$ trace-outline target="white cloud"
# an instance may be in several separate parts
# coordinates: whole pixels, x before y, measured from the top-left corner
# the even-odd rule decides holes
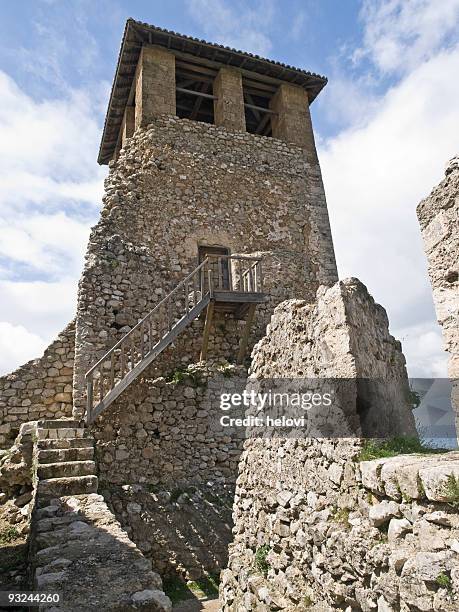
[[[372,114],[363,125],[357,118],[349,128],[327,141],[322,141],[320,154],[339,268],[341,276],[357,276],[366,284],[376,300],[387,309],[392,328],[409,339],[414,333],[421,336],[416,343],[413,338],[405,345],[410,373],[445,373],[445,356],[441,347],[440,332],[434,317],[431,290],[427,275],[425,256],[415,210],[416,206],[442,178],[445,162],[457,152],[457,127],[459,123],[459,80],[451,76],[459,73],[459,45],[448,46],[420,63],[375,102]],[[397,4],[390,1],[385,3],[390,8]]]
[[[354,53],[354,59],[358,60],[365,56],[369,57],[381,71],[386,73],[394,71],[406,73],[432,57],[447,44],[449,35],[457,35],[459,12],[459,0],[365,0],[361,14],[365,25],[364,45]]]
[[[6,321],[15,326],[23,326],[30,332],[49,342],[62,330],[75,315],[76,304],[77,283],[75,277],[64,277],[54,282],[34,281],[23,281],[15,282],[6,280],[0,281],[1,310],[0,315],[0,321]],[[30,353],[29,358],[33,358],[35,353]]]
[[[94,96],[78,91],[68,91],[60,97],[36,101],[24,93],[8,75],[0,71],[0,217],[0,370],[5,372],[40,354],[44,348],[75,314],[77,282],[80,275],[90,227],[96,220],[103,190],[103,179],[107,169],[98,168],[96,161],[100,131],[93,105],[99,103],[99,92]]]
[[[64,212],[51,215],[42,214],[26,215],[21,215],[12,219],[0,219],[0,231],[2,238],[0,245],[0,255],[16,262],[26,264],[37,272],[45,271],[48,276],[56,275],[60,276],[64,268],[67,274],[78,276],[81,270],[83,259],[84,249],[89,236],[89,228],[87,223],[83,223],[68,216]]]
[[[36,356],[41,355],[46,347],[46,343],[42,338],[35,334],[30,332],[24,327],[20,325],[13,325],[8,322],[0,321],[0,375],[7,373],[31,359],[31,355]]]
[[[5,210],[27,207],[31,204],[49,204],[50,200],[58,203],[61,210],[65,202],[81,201],[95,205],[100,201],[102,181],[106,171],[96,166],[97,146],[100,135],[100,127],[95,119],[90,97],[80,92],[71,92],[68,97],[37,102],[21,91],[9,76],[0,71],[0,97],[2,101],[0,108],[0,203],[3,214]]]
[[[258,0],[253,8],[249,8],[245,2],[238,1],[228,2],[224,0],[188,0],[189,10],[193,18],[203,29],[210,41],[264,56],[268,55],[272,47],[272,43],[266,31],[271,24],[273,19],[274,5],[272,0]]]
[[[434,321],[424,323],[393,330],[394,335],[402,342],[402,348],[408,364],[410,376],[418,378],[440,377],[445,377],[446,375],[448,356],[444,349],[443,341],[439,327]]]

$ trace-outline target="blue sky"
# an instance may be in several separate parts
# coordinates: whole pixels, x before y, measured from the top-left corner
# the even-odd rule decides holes
[[[340,276],[358,276],[388,311],[392,332],[402,340],[411,375],[444,375],[446,358],[435,318],[415,210],[416,205],[442,177],[445,161],[458,152],[459,98],[459,46],[459,0],[345,0],[177,0],[161,1],[83,0],[25,0],[0,5],[0,311],[0,372],[6,372],[37,355],[74,314],[76,289],[90,226],[97,221],[106,168],[98,166],[96,160],[103,120],[125,20],[129,17],[289,63],[328,76],[329,84],[311,108],[326,188]]]

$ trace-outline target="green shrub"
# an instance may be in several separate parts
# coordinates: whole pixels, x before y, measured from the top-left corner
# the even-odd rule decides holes
[[[270,551],[270,546],[266,544],[257,549],[255,556],[255,567],[262,575],[266,577],[268,571],[271,567],[267,559],[267,557]]]
[[[332,518],[335,522],[340,523],[347,527],[350,527],[349,518],[350,510],[347,508],[337,508],[332,516]]]
[[[443,588],[445,588],[449,590],[452,588],[452,584],[451,579],[446,573],[442,572],[437,576],[436,581],[437,585]]]
[[[200,387],[206,386],[206,382],[202,380],[201,373],[198,371],[191,368],[185,368],[179,367],[171,372],[165,376],[166,382],[174,384],[178,384],[187,381],[195,388]]]
[[[0,531],[0,544],[8,544],[20,538],[20,535],[17,529],[13,526],[10,526]]]

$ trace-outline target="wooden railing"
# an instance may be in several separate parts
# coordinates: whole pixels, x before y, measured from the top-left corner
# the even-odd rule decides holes
[[[90,369],[86,374],[87,394],[87,411],[86,418],[89,424],[152,362],[154,358],[164,350],[192,320],[196,319],[213,297],[215,291],[252,292],[262,292],[262,282],[261,259],[242,256],[209,256],[184,279],[100,359]]]
[[[212,286],[213,290],[218,291],[231,291],[249,293],[263,293],[263,287],[262,262],[261,258],[236,255],[209,255],[207,257],[207,270],[211,272]],[[208,274],[205,278],[210,278]]]

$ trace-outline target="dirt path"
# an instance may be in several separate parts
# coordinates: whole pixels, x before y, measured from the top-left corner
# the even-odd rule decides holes
[[[199,599],[191,599],[179,603],[173,606],[173,612],[199,612],[203,611],[208,612],[218,612],[220,608],[218,599],[207,600]]]

